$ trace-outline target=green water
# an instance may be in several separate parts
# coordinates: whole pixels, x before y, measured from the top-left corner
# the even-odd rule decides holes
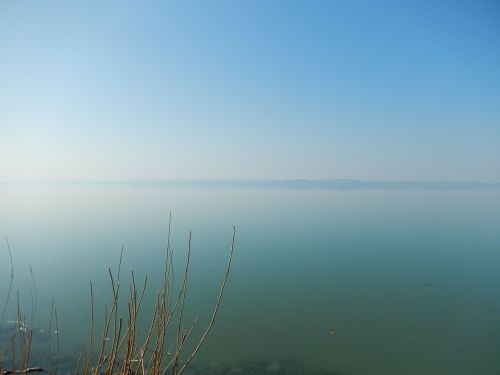
[[[170,211],[173,215],[172,238],[177,266],[181,267],[186,255],[189,229],[193,233],[191,275],[186,308],[190,317],[200,313],[202,326],[209,318],[223,274],[230,244],[232,224],[237,225],[236,248],[232,272],[214,330],[197,358],[197,366],[254,361],[292,361],[305,368],[323,368],[343,374],[500,374],[500,191],[366,190],[330,190],[187,188],[183,189],[87,185],[2,185],[0,189],[0,235],[8,236],[14,257],[15,289],[19,291],[23,306],[29,309],[29,264],[34,270],[38,299],[35,327],[46,330],[51,303],[57,307],[64,351],[73,352],[86,338],[89,314],[89,281],[94,282],[96,313],[103,313],[110,291],[107,275],[108,266],[116,267],[122,244],[124,248],[123,270],[126,276],[133,268],[138,278],[149,275],[151,292],[145,300],[144,312],[152,305],[154,292],[159,287]],[[3,242],[0,246],[0,298],[5,298],[10,274],[6,248]]]

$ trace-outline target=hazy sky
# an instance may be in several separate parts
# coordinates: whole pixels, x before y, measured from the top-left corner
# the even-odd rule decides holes
[[[102,180],[168,178],[326,178],[500,181],[500,3],[493,1],[333,1],[253,0],[241,1],[36,1],[0,0],[0,180]]]

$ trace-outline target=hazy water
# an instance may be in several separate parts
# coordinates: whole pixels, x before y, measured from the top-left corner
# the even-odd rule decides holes
[[[232,272],[215,329],[198,357],[199,363],[292,359],[308,367],[321,367],[347,374],[499,374],[500,367],[500,191],[324,190],[264,189],[171,189],[117,186],[33,185],[2,185],[0,189],[0,234],[9,238],[15,261],[15,286],[24,302],[29,302],[29,263],[33,268],[37,284],[38,306],[36,325],[45,329],[52,300],[58,309],[62,339],[67,351],[85,339],[89,313],[89,281],[93,282],[96,293],[96,314],[103,311],[110,290],[107,275],[108,266],[116,267],[121,247],[125,247],[123,269],[126,274],[133,268],[138,278],[147,274],[151,277],[150,288],[153,293],[159,281],[166,241],[169,212],[173,213],[172,242],[180,266],[185,256],[189,229],[193,231],[192,270],[189,288],[188,311],[202,314],[202,322],[209,318],[229,250],[232,224],[237,226],[236,252]],[[3,242],[0,246],[0,297],[4,299],[10,274],[6,248]],[[335,326],[337,333],[332,337],[328,332]]]

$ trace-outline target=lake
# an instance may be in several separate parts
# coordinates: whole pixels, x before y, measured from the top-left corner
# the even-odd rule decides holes
[[[35,330],[47,329],[52,301],[57,309],[63,351],[73,355],[88,336],[91,281],[95,296],[95,315],[103,315],[110,298],[109,267],[116,271],[122,245],[124,249],[122,271],[125,281],[133,268],[138,281],[148,274],[148,290],[142,311],[149,320],[156,290],[160,288],[170,212],[172,216],[171,244],[174,250],[177,283],[181,278],[191,229],[192,247],[186,314],[187,322],[200,313],[200,328],[209,320],[223,276],[231,244],[232,225],[236,225],[236,243],[233,266],[214,328],[193,365],[201,368],[226,364],[243,367],[245,363],[268,363],[269,372],[289,360],[307,371],[320,368],[340,374],[500,374],[500,191],[496,189],[327,189],[128,186],[108,184],[64,184],[56,185],[0,184],[0,235],[8,237],[14,261],[14,291],[19,291],[23,311],[31,310],[29,265],[33,268],[37,300]],[[10,276],[10,267],[6,244],[0,243],[0,299],[5,300]],[[15,292],[6,317],[15,321]]]

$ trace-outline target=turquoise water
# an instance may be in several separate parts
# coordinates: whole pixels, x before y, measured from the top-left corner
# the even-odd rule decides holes
[[[232,226],[236,225],[236,249],[232,272],[214,330],[197,358],[199,366],[255,360],[270,361],[292,360],[305,368],[323,368],[343,374],[500,374],[500,190],[370,190],[175,188],[156,188],[109,185],[2,185],[0,189],[0,235],[8,236],[14,257],[15,289],[19,291],[23,306],[29,307],[29,264],[34,270],[38,300],[35,327],[46,329],[51,302],[58,308],[62,343],[66,351],[72,351],[84,340],[88,328],[89,308],[89,281],[93,282],[96,298],[96,314],[103,311],[109,296],[108,266],[116,268],[122,244],[124,248],[124,275],[133,268],[138,278],[149,275],[151,292],[145,302],[145,312],[160,281],[169,217],[172,211],[172,239],[177,265],[181,267],[186,255],[189,229],[193,233],[191,274],[187,304],[188,316],[201,315],[201,324],[209,318],[223,274],[229,250]],[[0,297],[4,299],[10,274],[6,248],[3,242],[0,246]]]

